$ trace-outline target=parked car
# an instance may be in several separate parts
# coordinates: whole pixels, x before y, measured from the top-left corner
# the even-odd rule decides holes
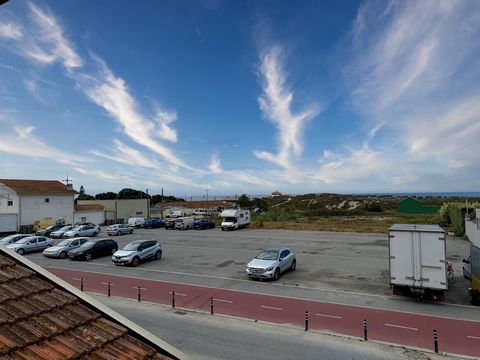
[[[49,237],[52,232],[60,229],[64,227],[66,225],[64,224],[55,224],[39,230],[35,232],[35,235],[40,236],[44,236]]]
[[[128,226],[135,227],[135,228],[139,228],[144,226],[145,220],[143,217],[132,217],[128,219]]]
[[[195,220],[194,225],[194,229],[206,229],[215,228],[215,224],[213,221],[205,219],[198,219],[200,220]]]
[[[51,232],[50,235],[51,238],[62,238],[65,232],[72,230],[75,226],[69,225],[68,226],[64,226],[61,228],[57,230]]]
[[[182,218],[177,218],[175,222],[175,229],[180,230],[188,230],[194,227],[194,218],[192,217],[180,217]]]
[[[42,251],[48,247],[53,246],[53,240],[49,238],[42,236],[30,236],[19,240],[16,242],[7,246],[7,247],[21,255],[26,254],[24,253],[31,252]]]
[[[118,246],[117,242],[111,239],[104,239],[96,240],[90,239],[79,247],[68,252],[68,257],[73,260],[83,260],[83,259],[88,261],[96,257],[108,256],[114,254],[118,250]]]
[[[33,236],[30,234],[13,234],[0,239],[0,245],[6,246],[11,244],[15,243],[21,239]]]
[[[100,227],[96,225],[79,225],[81,226],[77,226],[71,230],[64,233],[63,237],[78,237],[91,236],[96,237],[100,232]]]
[[[77,238],[65,239],[55,246],[49,247],[43,251],[43,256],[51,258],[62,258],[62,259],[67,257],[69,251],[77,248],[85,243],[91,239],[87,237],[80,237],[82,238]]]
[[[107,227],[107,234],[111,236],[112,235],[118,235],[116,236],[123,234],[132,234],[134,231],[134,229],[124,224],[115,224]]]
[[[157,241],[149,240],[137,240],[128,244],[122,249],[114,253],[112,257],[112,260],[115,265],[127,265],[136,266],[142,261],[153,258],[158,260],[162,257],[162,252],[161,245]]]
[[[173,229],[171,230],[175,229],[175,225],[176,219],[170,218],[172,219],[167,219],[165,222],[164,228],[168,230],[169,229]]]
[[[160,219],[147,219],[144,224],[144,228],[160,228],[165,226],[165,221],[164,221]]]
[[[246,268],[246,272],[249,278],[268,279],[278,280],[281,274],[289,270],[294,271],[296,268],[296,257],[294,252],[287,248],[266,248],[247,264]]]

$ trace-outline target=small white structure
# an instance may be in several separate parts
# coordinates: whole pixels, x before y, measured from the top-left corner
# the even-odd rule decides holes
[[[105,221],[104,206],[97,204],[91,204],[87,205],[75,205],[74,223],[79,223],[90,222],[98,225],[103,224]]]
[[[15,218],[17,228],[14,230],[19,230],[21,225],[32,225],[37,221],[49,219],[67,224],[73,223],[74,217],[74,190],[60,182],[55,180],[29,180],[7,179],[0,179],[0,217]]]
[[[476,216],[472,221],[468,215],[468,213],[465,217],[465,232],[467,236],[470,241],[476,243],[480,243],[480,209],[476,209]]]
[[[222,219],[221,228],[223,230],[234,230],[245,227],[250,224],[250,210],[231,209],[227,209],[222,211],[221,215]]]

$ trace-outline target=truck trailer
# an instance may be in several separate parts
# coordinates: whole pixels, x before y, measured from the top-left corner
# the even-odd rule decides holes
[[[420,300],[424,299],[442,301],[445,299],[445,293],[448,289],[446,254],[446,241],[445,232],[440,226],[434,225],[394,224],[389,230],[389,263],[390,285],[393,289],[393,294],[398,295],[404,295],[416,297]]]
[[[221,215],[222,219],[221,227],[222,231],[227,230],[234,230],[245,227],[250,224],[250,210],[231,209],[227,209],[222,211]]]

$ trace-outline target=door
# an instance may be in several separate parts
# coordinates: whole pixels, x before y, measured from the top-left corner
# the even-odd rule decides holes
[[[142,245],[142,249],[143,248],[142,252],[142,256],[143,260],[145,258],[151,257],[154,255],[153,252],[154,247],[153,249],[154,242],[150,241]]]
[[[30,240],[29,241],[26,245],[26,247],[25,251],[28,252],[35,251],[37,249],[38,243],[37,238],[34,238]]]
[[[43,237],[39,237],[37,240],[37,250],[44,250],[46,248],[47,244],[47,242],[45,238]]]
[[[290,251],[288,250],[283,250],[280,255],[280,259],[282,259],[280,262],[280,268],[283,273],[291,264],[289,262],[289,257]]]

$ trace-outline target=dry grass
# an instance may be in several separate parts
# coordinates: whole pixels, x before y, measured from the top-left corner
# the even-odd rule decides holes
[[[369,216],[341,216],[300,218],[294,221],[280,221],[276,222],[272,221],[256,222],[252,222],[251,228],[303,230],[330,231],[339,232],[359,232],[382,233],[386,233],[391,226],[396,223],[427,224],[435,224],[436,220],[434,215],[412,215],[398,214],[394,212],[387,212]]]

